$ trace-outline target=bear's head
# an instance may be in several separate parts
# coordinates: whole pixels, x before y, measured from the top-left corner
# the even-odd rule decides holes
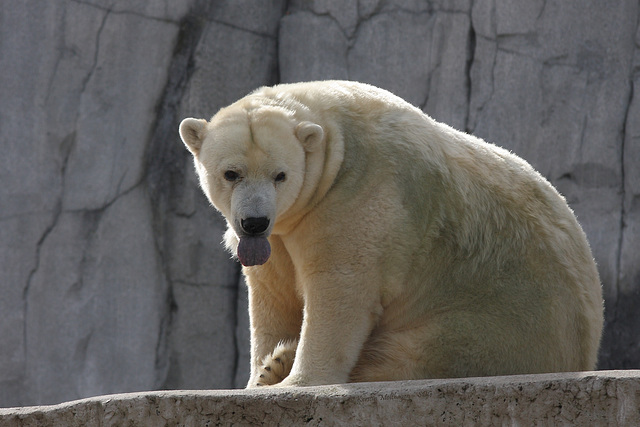
[[[307,153],[316,150],[325,135],[320,125],[307,121],[298,121],[287,110],[271,106],[248,109],[233,105],[216,114],[209,122],[201,119],[187,118],[181,122],[179,130],[181,139],[193,155],[201,187],[211,202],[226,218],[229,228],[225,237],[228,248],[236,253],[243,265],[248,266],[264,264],[270,256],[270,246],[267,239],[280,217],[288,211],[297,200],[305,182]]]

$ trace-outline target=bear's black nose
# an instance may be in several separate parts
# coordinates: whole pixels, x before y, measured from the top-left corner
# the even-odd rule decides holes
[[[241,227],[246,233],[250,235],[254,235],[262,233],[267,230],[270,220],[266,217],[249,217],[241,220]]]

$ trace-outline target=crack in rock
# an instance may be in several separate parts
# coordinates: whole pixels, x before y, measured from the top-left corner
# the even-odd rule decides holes
[[[166,23],[179,24],[179,22],[172,19],[149,15],[144,14],[144,13],[132,10],[120,9],[115,8],[115,4],[108,7],[102,5],[80,0],[71,0],[72,2],[94,8],[99,10],[104,11],[108,14],[123,15],[135,16],[144,19]],[[125,4],[127,2],[121,2]]]
[[[179,31],[170,63],[167,82],[157,108],[156,120],[145,151],[147,161],[143,175],[145,183],[149,191],[152,209],[155,249],[162,266],[164,278],[169,283],[164,312],[161,317],[156,357],[157,384],[165,388],[171,364],[169,354],[169,337],[171,332],[176,303],[173,296],[171,275],[167,258],[164,237],[169,206],[168,201],[172,193],[171,184],[183,176],[186,156],[180,149],[176,126],[179,107],[190,78],[195,69],[194,56],[207,22],[206,17],[210,14],[211,2],[200,0],[194,3],[191,9],[183,18],[179,24]]]
[[[23,336],[24,359],[26,360],[28,352],[27,346],[29,313],[29,296],[32,286],[32,281],[40,266],[42,247],[47,238],[57,226],[60,217],[63,211],[62,201],[64,196],[65,183],[65,179],[68,162],[73,148],[75,144],[76,133],[74,131],[65,138],[61,144],[62,156],[60,171],[61,180],[60,189],[52,216],[52,220],[45,230],[36,244],[35,255],[35,261],[33,269],[29,272],[23,292],[23,317],[24,321]]]

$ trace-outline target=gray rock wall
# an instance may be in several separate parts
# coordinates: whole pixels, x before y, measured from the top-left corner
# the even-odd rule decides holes
[[[184,116],[207,117],[260,85],[314,79],[340,78],[366,81],[395,92],[437,119],[508,148],[531,162],[565,194],[589,237],[603,279],[607,321],[600,363],[601,368],[640,368],[640,208],[640,50],[639,3],[635,0],[584,3],[576,0],[498,2],[494,0],[417,1],[326,1],[106,0],[28,0],[0,5],[0,273],[0,406],[45,404],[100,394],[166,388],[241,388],[248,375],[248,326],[245,292],[238,267],[219,245],[225,225],[200,192],[189,156],[178,139],[177,125]]]

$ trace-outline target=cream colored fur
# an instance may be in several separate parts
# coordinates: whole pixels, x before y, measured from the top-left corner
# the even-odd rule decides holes
[[[251,376],[248,387],[280,381],[259,378],[274,359],[272,353],[282,340],[296,342],[287,354],[295,357],[290,373],[279,385],[284,386],[373,381],[590,370],[595,368],[603,320],[603,310],[600,281],[585,235],[562,196],[524,160],[496,146],[441,124],[387,91],[359,83],[332,81],[264,87],[217,113],[210,122],[187,118],[181,125],[181,137],[193,154],[204,192],[230,224],[225,240],[233,252],[241,234],[238,224],[245,212],[269,215],[271,255],[265,265],[243,268],[249,287],[251,330]],[[223,178],[226,170],[235,170],[241,178],[231,183]],[[283,183],[273,179],[280,171],[287,174]]]

